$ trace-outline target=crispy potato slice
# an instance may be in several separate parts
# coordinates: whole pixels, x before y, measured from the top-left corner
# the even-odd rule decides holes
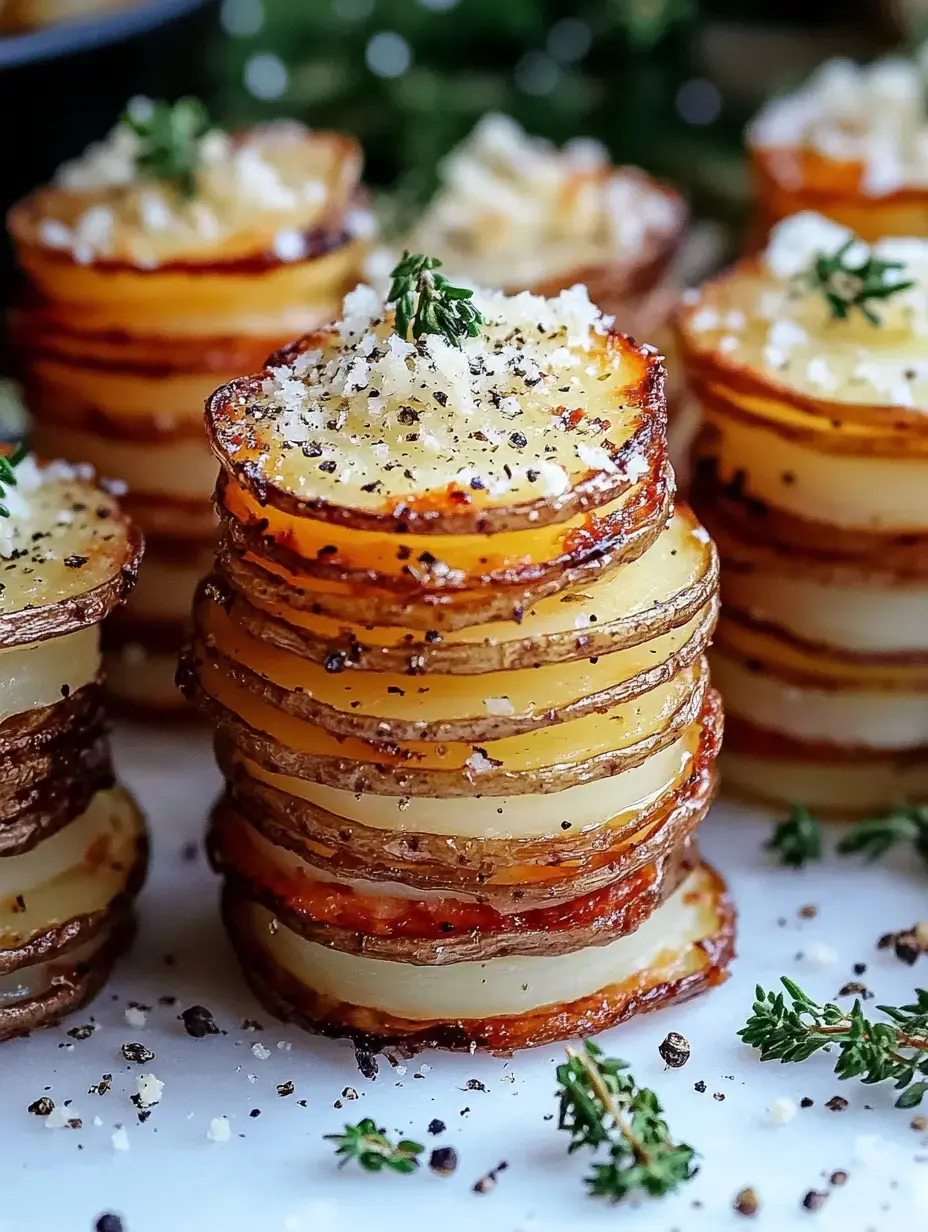
[[[127,595],[135,581],[142,552],[142,537],[121,512],[114,498],[87,479],[56,465],[44,466],[27,457],[17,468],[19,486],[7,489],[6,503],[10,506],[11,518],[0,521],[5,546],[0,561],[0,643],[5,649],[75,632],[100,622]]]
[[[322,1034],[355,1036],[371,1042],[504,1051],[548,1043],[568,1036],[589,1034],[623,1022],[632,1014],[684,999],[725,980],[724,971],[733,954],[733,912],[720,877],[703,864],[637,932],[606,945],[560,954],[430,967],[343,954],[303,940],[283,925],[272,934],[265,925],[267,910],[227,892],[224,904],[225,920],[249,983],[271,1012]],[[468,967],[488,972],[478,990],[469,977]]]
[[[657,477],[647,458],[665,423],[664,374],[659,355],[586,318],[586,336],[550,320],[513,326],[518,299],[484,297],[488,320],[480,339],[466,341],[459,361],[453,348],[394,353],[399,340],[384,317],[367,317],[375,362],[392,364],[376,377],[382,390],[373,410],[366,386],[325,401],[324,415],[316,409],[314,380],[327,381],[326,364],[348,354],[336,329],[310,334],[272,358],[264,373],[232,382],[216,392],[207,404],[207,428],[212,446],[234,484],[235,508],[268,509],[297,518],[313,518],[355,531],[467,536],[545,527],[614,502],[642,476]],[[487,394],[459,370],[458,363],[478,363],[485,353],[501,369]],[[509,341],[515,328],[533,339],[520,351]],[[460,405],[462,396],[474,397],[479,421]],[[539,497],[538,484],[548,484],[548,491]]]

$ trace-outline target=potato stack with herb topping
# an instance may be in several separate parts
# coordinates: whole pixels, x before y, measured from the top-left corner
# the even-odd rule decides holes
[[[24,363],[25,398],[35,422],[33,438],[42,454],[92,462],[100,473],[127,483],[126,507],[147,537],[147,554],[139,586],[130,604],[107,629],[109,687],[127,705],[147,709],[179,706],[172,679],[195,584],[208,566],[216,534],[211,498],[217,470],[202,429],[202,403],[219,382],[260,366],[269,350],[333,317],[345,291],[355,284],[373,220],[359,195],[360,151],[351,139],[281,122],[231,136],[213,127],[194,99],[169,106],[136,99],[107,139],[59,171],[56,181],[12,208],[8,225],[32,294],[14,313],[13,340]]]
[[[681,313],[680,331],[688,378],[704,414],[693,499],[698,512],[718,541],[722,560],[723,613],[716,640],[714,673],[729,712],[724,768],[730,785],[773,800],[791,800],[838,814],[873,810],[928,794],[928,240],[892,239],[869,246],[832,221],[808,212],[779,223],[765,252],[705,287]]]
[[[395,270],[389,307],[367,286],[346,296],[341,320],[273,355],[263,373],[226,384],[208,403],[208,432],[222,469],[217,494],[223,533],[214,571],[199,590],[193,642],[181,663],[181,687],[216,722],[218,759],[228,786],[211,819],[211,855],[225,878],[224,918],[248,979],[269,1009],[320,1032],[402,1043],[510,1049],[597,1030],[719,983],[732,951],[733,917],[721,880],[698,856],[693,834],[713,795],[722,714],[703,658],[716,618],[716,555],[708,537],[686,508],[673,509],[673,476],[666,459],[663,371],[659,355],[613,331],[579,286],[552,298],[461,290],[445,284],[432,259],[412,255]]]
[[[479,286],[551,296],[578,283],[585,284],[594,303],[604,312],[614,315],[619,326],[649,338],[664,321],[676,297],[659,295],[660,285],[685,236],[688,212],[680,195],[636,168],[613,166],[603,145],[592,139],[576,138],[560,149],[541,138],[530,137],[507,115],[489,114],[480,121],[467,140],[449,154],[440,166],[442,185],[413,232],[412,246],[438,255],[452,275],[464,275]]]
[[[0,1040],[52,1023],[96,994],[133,931],[132,902],[144,876],[146,853],[144,825],[134,801],[113,779],[102,694],[99,624],[123,600],[134,582],[141,554],[141,539],[108,493],[93,484],[91,471],[58,463],[43,465],[19,453],[0,459],[0,655],[0,887]]]
[[[914,60],[897,55],[863,66],[846,59],[832,59],[823,64],[799,90],[768,102],[748,128],[747,137],[756,197],[756,232],[761,242],[776,222],[801,211],[814,210],[841,223],[869,242],[887,237],[928,236],[928,113],[924,104],[928,88],[928,43]]]

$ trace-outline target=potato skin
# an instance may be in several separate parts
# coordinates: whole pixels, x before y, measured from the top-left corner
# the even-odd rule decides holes
[[[623,826],[603,825],[598,830],[575,835],[568,830],[553,838],[495,839],[399,832],[394,834],[347,820],[250,777],[235,759],[234,739],[220,730],[216,739],[216,758],[230,788],[216,808],[229,806],[244,816],[264,836],[311,862],[347,875],[389,879],[400,873],[407,884],[425,890],[465,890],[498,907],[518,902],[540,906],[569,898],[572,878],[584,876],[591,890],[637,867],[641,861],[658,854],[663,835],[688,833],[692,819],[706,812],[716,789],[715,761],[722,741],[723,716],[719,693],[709,689],[700,718],[698,745],[690,776],[674,790],[655,801],[651,807]],[[516,886],[491,884],[496,874],[518,868],[545,870],[547,876]],[[645,831],[642,853],[630,839]],[[563,876],[554,880],[549,875],[552,868],[563,869]],[[321,858],[320,848],[331,854]]]
[[[100,946],[91,959],[79,962],[69,971],[64,966],[54,987],[42,995],[11,1005],[0,1007],[0,1042],[27,1034],[33,1030],[53,1025],[95,998],[108,979],[116,960],[131,945],[136,929],[136,916],[131,906],[123,904],[109,918],[98,925],[98,932],[103,938]]]
[[[225,474],[261,505],[295,517],[307,517],[336,526],[383,534],[486,535],[510,531],[538,529],[602,507],[617,499],[631,485],[622,468],[628,457],[643,454],[651,458],[664,447],[666,428],[666,374],[661,356],[653,349],[641,349],[627,336],[613,329],[600,341],[603,357],[617,350],[636,371],[635,379],[621,389],[622,406],[634,412],[632,427],[623,440],[615,442],[617,471],[594,470],[581,478],[562,494],[506,506],[458,507],[451,503],[425,508],[401,501],[389,503],[381,510],[364,509],[335,503],[323,497],[303,498],[267,479],[262,471],[264,458],[255,434],[255,423],[260,423],[256,403],[274,369],[292,364],[301,353],[330,345],[336,335],[331,328],[310,333],[270,356],[264,371],[229,382],[206,400],[207,439]]]
[[[211,574],[202,581],[196,603],[215,602],[252,637],[311,662],[324,664],[333,653],[342,653],[351,670],[450,675],[482,674],[592,657],[644,643],[690,620],[708,602],[718,587],[718,557],[712,541],[702,545],[701,575],[689,586],[645,611],[616,620],[539,637],[522,632],[522,625],[513,629],[509,638],[457,644],[432,636],[415,640],[403,639],[402,645],[386,646],[365,640],[363,624],[339,638],[314,635],[310,630],[267,613],[262,604],[287,608],[293,591],[279,578],[234,552],[224,552]],[[694,531],[698,524],[686,507],[677,502],[674,515]]]
[[[247,983],[268,1011],[309,1031],[332,1037],[347,1037],[374,1049],[391,1046],[413,1053],[426,1046],[466,1051],[478,1048],[506,1056],[518,1048],[541,1046],[568,1038],[591,1035],[628,1020],[636,1014],[685,1001],[723,982],[734,953],[734,910],[721,878],[709,869],[717,922],[713,934],[695,948],[687,972],[672,982],[649,983],[647,971],[630,981],[566,1005],[546,1007],[525,1015],[492,1019],[421,1022],[390,1016],[371,1009],[329,1001],[301,985],[257,949],[244,926],[243,909],[246,904],[230,889],[223,895],[223,917]]]
[[[32,848],[81,815],[97,791],[114,785],[102,684],[97,680],[54,705],[11,717],[0,724],[0,857],[18,855]]]

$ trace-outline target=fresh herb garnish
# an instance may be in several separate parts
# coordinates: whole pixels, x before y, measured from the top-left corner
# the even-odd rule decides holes
[[[920,858],[928,864],[928,807],[899,802],[888,813],[863,820],[849,827],[835,846],[838,855],[861,855],[870,861],[879,859],[900,843],[911,842]],[[801,804],[792,804],[787,819],[777,823],[770,837],[764,845],[766,849],[775,852],[781,865],[798,868],[809,861],[821,859],[823,854],[822,823]]]
[[[780,865],[800,869],[807,861],[822,859],[822,825],[802,804],[792,803],[790,807],[788,818],[777,823],[770,837],[764,845],[766,849],[774,852]]]
[[[28,451],[24,443],[20,443],[7,455],[0,455],[0,517],[9,518],[10,512],[6,505],[2,503],[5,496],[4,485],[11,486],[17,486],[17,479],[15,473],[15,468],[25,457]]]
[[[928,807],[899,803],[887,814],[862,821],[853,826],[838,842],[836,850],[840,855],[862,855],[869,861],[877,860],[900,843],[911,842],[917,853],[924,861],[928,862]]]
[[[197,171],[200,159],[200,141],[214,127],[205,107],[198,99],[187,97],[173,104],[156,102],[144,110],[128,108],[120,121],[136,135],[138,143],[135,159],[136,170],[141,177],[172,183],[183,198],[190,199],[195,195]]]
[[[901,1093],[895,1106],[908,1109],[920,1103],[928,1088],[928,990],[916,989],[916,1002],[899,1007],[877,1006],[888,1021],[873,1022],[864,1016],[859,999],[848,1012],[833,1004],[818,1005],[793,981],[783,976],[781,981],[788,995],[766,991],[758,985],[752,1014],[738,1035],[745,1043],[759,1050],[761,1061],[801,1062],[832,1044],[839,1048],[833,1072],[840,1079],[858,1079],[867,1085],[891,1080]]]
[[[861,241],[854,236],[831,254],[818,253],[803,277],[810,289],[823,295],[834,319],[846,320],[856,307],[873,326],[881,325],[881,319],[870,305],[872,301],[884,301],[893,295],[915,286],[914,281],[899,278],[897,272],[905,268],[903,262],[882,260],[874,256],[870,249],[864,245],[865,254],[856,264],[849,258],[852,250],[861,246]]]
[[[569,1154],[584,1147],[607,1154],[608,1162],[595,1162],[586,1182],[591,1195],[617,1201],[638,1190],[653,1196],[664,1196],[695,1175],[695,1151],[689,1145],[672,1143],[659,1101],[652,1090],[638,1087],[623,1060],[605,1057],[598,1046],[586,1040],[582,1051],[567,1047],[568,1061],[559,1066],[555,1075],[561,1088],[558,1127],[571,1135]]]
[[[434,272],[442,263],[439,259],[422,254],[404,251],[403,258],[391,272],[391,284],[387,301],[394,305],[396,333],[405,340],[411,328],[415,341],[425,334],[435,334],[444,338],[448,343],[459,347],[463,338],[477,336],[483,323],[482,313],[471,303],[473,289],[451,286],[445,276]]]
[[[401,1173],[412,1173],[419,1165],[418,1156],[425,1150],[421,1144],[407,1140],[403,1140],[394,1145],[372,1119],[364,1118],[356,1125],[345,1124],[344,1133],[324,1135],[325,1139],[337,1143],[336,1154],[342,1157],[339,1166],[344,1166],[353,1159],[364,1169],[371,1172],[379,1172],[385,1168]]]

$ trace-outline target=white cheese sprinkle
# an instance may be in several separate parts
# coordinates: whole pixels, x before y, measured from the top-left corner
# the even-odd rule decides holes
[[[219,1143],[228,1141],[231,1137],[231,1129],[229,1119],[225,1116],[219,1116],[211,1119],[206,1136],[208,1140]]]

